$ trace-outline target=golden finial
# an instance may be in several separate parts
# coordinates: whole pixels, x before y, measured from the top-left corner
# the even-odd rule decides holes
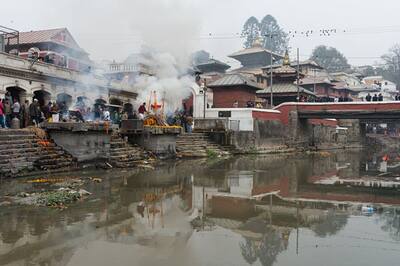
[[[289,57],[288,50],[286,50],[285,55],[283,61],[283,66],[290,66],[290,61]]]
[[[261,36],[258,36],[253,42],[252,47],[262,47],[263,39]]]

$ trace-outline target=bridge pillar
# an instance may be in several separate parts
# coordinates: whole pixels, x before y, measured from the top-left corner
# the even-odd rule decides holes
[[[290,145],[301,146],[305,147],[309,146],[309,137],[313,134],[310,134],[311,131],[311,127],[308,123],[307,119],[300,119],[298,116],[298,111],[294,110],[289,112],[289,121],[287,129],[286,138],[287,138]]]
[[[362,141],[362,134],[361,130],[362,126],[359,119],[339,119],[337,124],[341,127],[347,128],[346,137],[346,139],[343,144],[347,145],[356,144],[360,144]]]

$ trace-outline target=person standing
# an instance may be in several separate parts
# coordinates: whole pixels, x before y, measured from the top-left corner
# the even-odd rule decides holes
[[[40,110],[38,100],[35,98],[31,104],[29,106],[29,111],[31,123],[36,126],[40,125],[39,124]]]
[[[147,112],[146,107],[146,103],[143,103],[138,109],[139,114],[139,118],[143,120],[144,118],[145,113]]]
[[[372,101],[374,102],[378,101],[378,97],[377,94],[374,94],[373,98],[372,96]]]
[[[366,101],[369,102],[370,102],[372,97],[371,96],[369,92],[366,97]]]
[[[383,101],[383,96],[380,92],[378,96],[378,101]]]
[[[10,92],[8,90],[5,95],[5,100],[9,100],[8,101],[10,105],[10,107],[13,103],[13,100]]]
[[[18,100],[16,99],[14,99],[14,102],[12,106],[12,115],[13,113],[12,117],[14,118],[16,118],[20,119],[20,112],[21,106]]]
[[[51,107],[50,110],[51,115],[52,119],[52,122],[57,123],[59,122],[59,110],[58,106],[56,102],[54,102]]]
[[[111,120],[110,116],[110,112],[109,112],[108,108],[104,108],[103,115],[103,120],[105,121],[109,121]]]
[[[29,125],[29,118],[30,120],[29,111],[29,100],[25,100],[24,104],[21,107],[21,127],[24,128],[28,127]]]
[[[6,99],[3,105],[4,109],[5,121],[6,126],[8,129],[11,125],[11,118],[12,112],[10,103],[8,99]]]
[[[5,125],[4,112],[4,108],[3,103],[0,99],[0,126],[3,128],[7,127]]]

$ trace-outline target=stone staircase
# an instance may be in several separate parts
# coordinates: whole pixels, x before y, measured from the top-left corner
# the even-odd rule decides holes
[[[59,171],[64,169],[68,170],[73,163],[73,158],[60,147],[56,146],[52,141],[45,138],[41,138],[31,130],[25,129],[20,129],[16,130],[10,129],[0,129],[0,176],[11,177],[23,175],[28,173],[31,174],[37,171]]]
[[[109,163],[114,167],[120,168],[124,168],[135,167],[140,162],[148,158],[148,154],[144,150],[138,146],[130,144],[117,134],[113,134],[111,138],[110,147],[110,152]]]
[[[210,139],[206,133],[192,133],[188,134],[182,134],[177,137],[176,148],[178,156],[185,157],[207,157],[213,155],[228,155],[232,153],[231,147],[225,147],[218,144],[210,140]]]

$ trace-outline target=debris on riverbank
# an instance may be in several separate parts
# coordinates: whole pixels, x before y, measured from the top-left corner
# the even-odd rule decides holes
[[[82,188],[85,184],[92,183],[101,183],[103,180],[97,177],[80,178],[76,177],[65,177],[61,178],[38,178],[25,181],[25,183],[36,185],[36,192],[21,192],[13,196],[7,196],[7,201],[13,204],[22,205],[27,205],[41,207],[52,207],[61,209],[65,209],[71,204],[80,200],[85,200],[88,196],[92,195],[92,193]],[[37,186],[41,186],[39,192]]]

